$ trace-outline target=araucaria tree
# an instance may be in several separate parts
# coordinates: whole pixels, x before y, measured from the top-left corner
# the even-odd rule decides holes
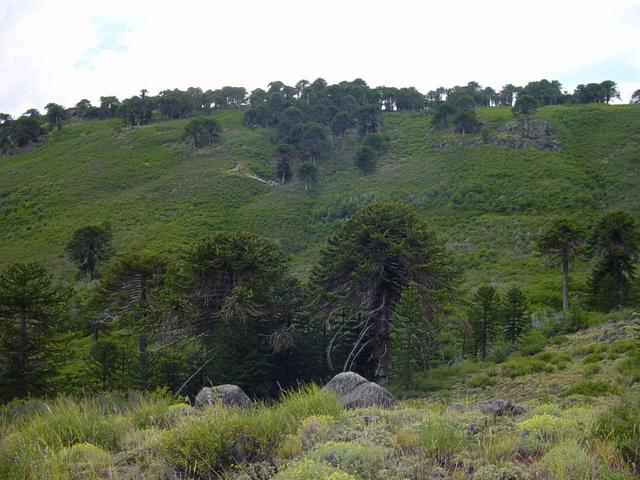
[[[469,318],[473,334],[475,345],[475,354],[485,361],[490,343],[495,338],[499,316],[499,312],[500,298],[495,288],[489,285],[484,285],[479,287],[474,296],[472,306],[469,312]]]
[[[525,134],[528,135],[529,129],[529,116],[534,113],[538,106],[538,103],[534,97],[530,95],[526,94],[522,94],[517,96],[516,101],[512,109],[512,113],[517,116],[520,115],[523,117],[523,121],[525,130]]]
[[[348,347],[348,352],[343,368],[349,368],[360,354],[372,350],[369,372],[380,385],[388,383],[390,354],[390,327],[397,304],[403,291],[410,286],[423,299],[425,307],[432,312],[445,306],[453,290],[458,271],[445,247],[444,241],[431,230],[408,205],[387,203],[377,203],[363,208],[347,221],[328,241],[328,245],[322,250],[320,261],[312,273],[312,282],[319,292],[318,306],[326,317],[328,327],[333,334],[330,349],[344,338],[343,329],[351,330],[355,337]]]
[[[52,277],[41,265],[34,263],[19,263],[10,265],[0,273],[0,366],[0,400],[31,395],[43,395],[48,393],[56,368],[57,361],[55,355],[58,335],[63,329],[63,324],[66,317],[66,293],[53,285]]]
[[[80,270],[93,280],[98,264],[102,261],[108,258],[111,253],[111,242],[112,236],[110,227],[107,225],[91,226],[82,227],[74,231],[71,239],[66,248],[67,253],[72,260],[77,264]]]
[[[518,342],[528,326],[526,301],[523,291],[517,287],[511,287],[503,299],[502,314],[503,331],[505,339],[514,344]]]
[[[617,307],[622,307],[627,303],[632,283],[635,277],[635,266],[640,248],[640,234],[632,217],[624,211],[616,211],[604,215],[595,226],[589,244],[591,253],[596,263],[589,282],[593,303],[603,310],[610,310]]]
[[[570,262],[580,254],[581,247],[584,242],[584,235],[581,228],[578,225],[567,219],[558,219],[549,226],[537,240],[537,249],[540,254],[547,259],[552,262],[560,264],[562,269],[562,302],[564,311],[569,310],[569,272]]]

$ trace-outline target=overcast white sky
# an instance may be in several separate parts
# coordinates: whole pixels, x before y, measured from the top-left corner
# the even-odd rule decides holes
[[[0,111],[18,115],[32,107],[41,109],[50,101],[69,106],[86,97],[96,104],[100,95],[132,96],[144,87],[153,95],[166,88],[244,86],[250,90],[278,79],[290,85],[303,78],[311,80],[321,76],[330,83],[362,77],[371,86],[414,86],[423,92],[441,86],[452,86],[474,80],[497,89],[508,82],[520,85],[543,78],[560,80],[566,90],[572,91],[576,84],[611,79],[618,82],[625,102],[640,85],[640,0],[537,0],[443,1],[411,0],[330,0],[312,1],[278,0],[224,0],[167,2],[152,0],[0,0]]]

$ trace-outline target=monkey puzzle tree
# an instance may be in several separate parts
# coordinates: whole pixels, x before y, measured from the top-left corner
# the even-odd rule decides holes
[[[528,327],[526,301],[523,291],[517,287],[512,287],[507,293],[504,298],[502,308],[503,331],[505,338],[513,344],[516,344]]]
[[[525,130],[525,134],[528,135],[529,127],[529,116],[538,108],[538,103],[534,97],[528,94],[523,94],[517,95],[516,101],[512,109],[513,115],[517,116],[521,115],[523,117],[523,121]]]
[[[292,172],[291,167],[293,162],[297,156],[297,150],[292,145],[284,143],[279,146],[277,150],[277,175],[281,184],[285,184],[288,179],[292,176]]]
[[[482,360],[486,359],[487,354],[490,343],[495,337],[499,318],[499,310],[500,298],[495,288],[489,285],[484,285],[479,287],[475,294],[472,302],[472,306],[469,311],[469,318],[475,343],[475,352]]]
[[[74,231],[71,239],[66,247],[66,251],[72,261],[78,264],[79,269],[90,278],[94,278],[98,264],[109,257],[111,253],[111,242],[112,236],[110,226],[106,224],[101,226],[95,225],[82,227]]]
[[[578,225],[567,219],[558,219],[551,224],[542,234],[537,240],[537,250],[546,259],[554,263],[560,263],[562,270],[562,302],[564,311],[568,311],[569,307],[569,272],[570,262],[579,255],[581,251],[581,247],[584,242],[584,235],[581,228]]]
[[[46,112],[45,116],[47,120],[50,124],[52,128],[59,129],[62,127],[62,121],[64,118],[66,113],[64,107],[58,104],[50,103],[45,106]]]
[[[298,177],[305,182],[305,191],[308,191],[311,184],[315,183],[317,176],[317,170],[316,166],[310,163],[306,162],[301,164],[298,170]]]
[[[66,316],[66,293],[54,286],[52,276],[41,265],[34,263],[18,263],[7,266],[0,274],[0,366],[0,399],[6,401],[13,397],[36,396],[48,393],[56,368],[57,336],[62,330]]]
[[[635,274],[635,266],[640,248],[640,234],[632,217],[624,211],[616,211],[604,214],[594,227],[589,243],[591,253],[597,262],[592,273],[589,283],[592,297],[597,306],[605,310],[610,310],[616,307],[621,307],[626,304]]]
[[[449,299],[459,272],[445,248],[444,241],[431,230],[408,205],[387,203],[379,203],[364,207],[352,217],[328,240],[328,244],[321,252],[321,259],[312,272],[312,283],[319,293],[318,306],[327,317],[328,324],[337,319],[355,332],[355,338],[348,347],[350,351],[345,362],[345,367],[349,367],[358,356],[369,347],[373,347],[373,364],[370,372],[378,383],[384,384],[388,382],[390,353],[390,327],[396,306],[404,289],[411,286],[424,302],[425,307],[432,311],[442,308]],[[339,329],[332,343],[341,340]]]
[[[374,170],[376,166],[376,154],[375,150],[371,147],[367,145],[362,145],[356,152],[354,161],[355,165],[360,171],[364,175],[366,175]]]

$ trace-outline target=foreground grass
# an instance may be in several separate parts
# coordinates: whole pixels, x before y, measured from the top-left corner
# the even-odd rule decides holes
[[[234,479],[341,480],[422,479],[426,478],[494,480],[515,479],[631,479],[640,466],[639,444],[640,406],[637,389],[595,400],[584,396],[527,403],[528,412],[518,417],[498,417],[473,410],[463,412],[447,408],[447,402],[432,400],[408,400],[395,410],[363,409],[343,412],[337,398],[314,387],[287,394],[275,405],[260,404],[245,410],[215,406],[199,410],[160,394],[105,395],[86,399],[61,398],[51,402],[31,400],[2,407],[2,438],[0,442],[0,479]]]

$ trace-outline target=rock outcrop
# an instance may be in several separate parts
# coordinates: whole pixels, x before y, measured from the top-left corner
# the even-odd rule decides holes
[[[397,403],[395,397],[383,387],[373,382],[369,382],[365,378],[354,372],[343,372],[333,377],[325,386],[324,390],[330,391],[336,394],[340,399],[344,407],[348,409],[367,407],[374,406],[382,408],[393,408]]]
[[[212,387],[204,387],[197,395],[195,401],[196,407],[203,407],[207,405],[212,405],[219,404],[226,406],[248,407],[252,405],[252,401],[239,386],[226,384]]]
[[[524,406],[500,399],[489,399],[469,405],[465,405],[460,403],[452,403],[447,409],[447,411],[465,412],[472,410],[479,410],[483,413],[490,415],[501,416],[513,416],[520,415],[526,412],[526,408]]]

